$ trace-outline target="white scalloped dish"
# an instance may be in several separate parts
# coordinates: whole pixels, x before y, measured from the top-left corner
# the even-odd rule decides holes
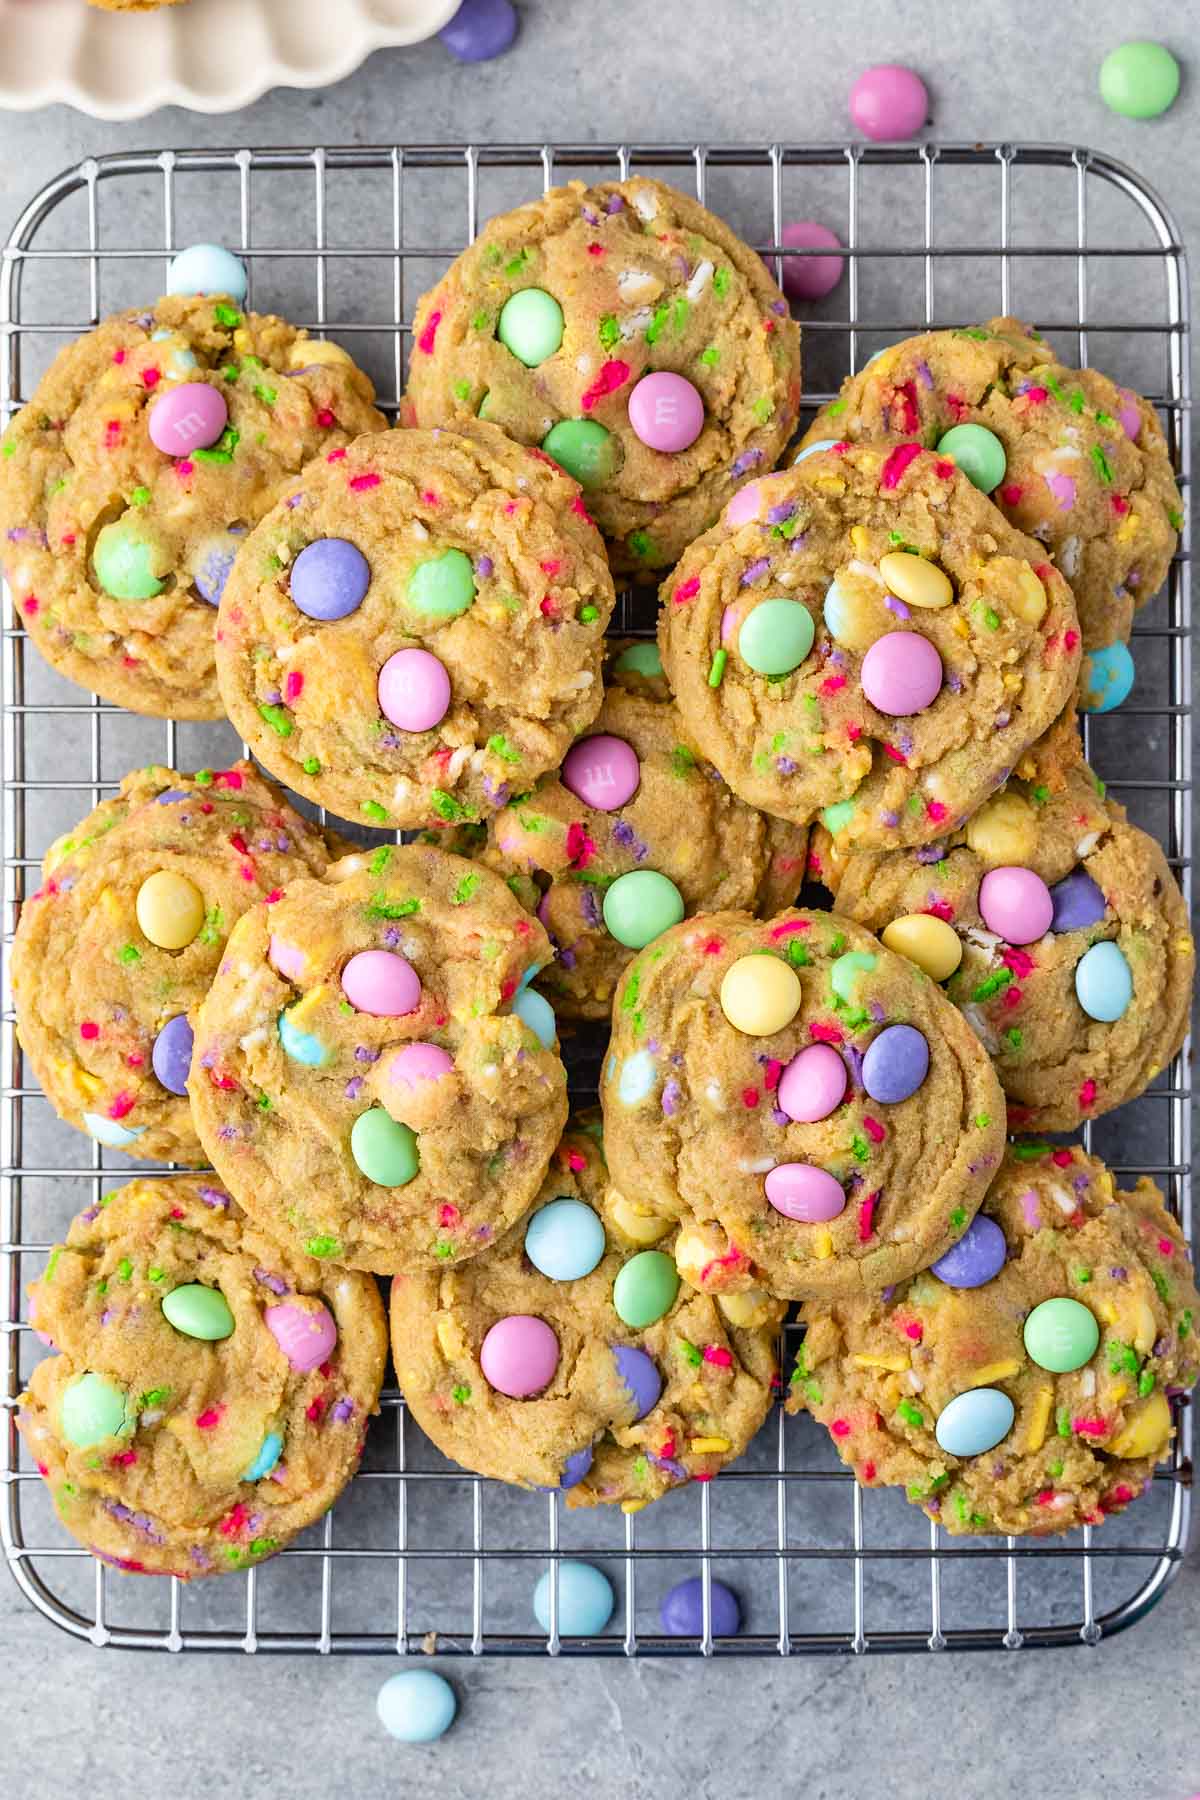
[[[348,76],[374,49],[415,43],[435,34],[456,13],[460,0],[191,0],[150,12],[108,12],[78,0],[0,0],[0,106],[22,110],[61,101],[101,119],[135,119],[163,105],[179,105],[205,112],[235,111],[275,86],[319,87]]]

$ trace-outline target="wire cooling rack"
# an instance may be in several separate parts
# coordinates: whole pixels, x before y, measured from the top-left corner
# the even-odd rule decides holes
[[[255,1570],[193,1585],[113,1575],[63,1534],[14,1429],[15,1401],[36,1351],[22,1293],[72,1214],[134,1168],[58,1125],[22,1065],[6,979],[0,1050],[0,1235],[5,1421],[0,1541],[17,1584],[41,1614],[92,1644],[169,1650],[754,1655],[1091,1644],[1141,1618],[1165,1591],[1188,1541],[1192,1411],[1178,1402],[1174,1455],[1129,1514],[1061,1541],[950,1540],[896,1494],[858,1491],[813,1422],[775,1413],[745,1459],[713,1484],[692,1484],[639,1515],[568,1512],[558,1496],[525,1495],[468,1476],[442,1460],[408,1421],[401,1394],[386,1390],[361,1471],[331,1515],[283,1555]],[[651,172],[695,191],[774,261],[784,220],[815,215],[837,226],[847,246],[845,281],[803,316],[808,411],[876,348],[930,324],[953,325],[1012,310],[1037,321],[1070,360],[1094,361],[1155,400],[1183,483],[1188,476],[1188,303],[1185,249],[1163,204],[1132,170],[1084,148],[1010,146],[454,146],[155,152],[86,160],[32,199],[0,254],[0,408],[6,423],[60,345],[115,309],[157,296],[174,246],[213,238],[239,246],[251,270],[251,302],[341,338],[374,377],[389,415],[402,388],[412,306],[488,216],[562,180]],[[2,632],[2,718],[4,946],[46,846],[141,761],[197,767],[235,752],[230,728],[152,723],[89,699],[48,670],[17,627]],[[1161,839],[1190,899],[1190,661],[1186,534],[1166,590],[1140,616],[1134,632],[1139,678],[1131,704],[1085,726],[1093,761],[1137,819]],[[1186,1052],[1142,1100],[1083,1132],[1121,1174],[1152,1173],[1190,1233],[1189,1077]],[[559,1639],[554,1607],[549,1635],[534,1629],[529,1601],[537,1573],[580,1555],[608,1569],[619,1599],[609,1630],[595,1640]],[[663,1637],[656,1612],[664,1589],[698,1569],[704,1589],[703,1633],[690,1641]],[[714,1573],[740,1590],[748,1628],[737,1639],[712,1640],[709,1601]],[[614,628],[649,631],[653,616],[625,594]],[[782,1346],[787,1370],[797,1345],[793,1326]]]

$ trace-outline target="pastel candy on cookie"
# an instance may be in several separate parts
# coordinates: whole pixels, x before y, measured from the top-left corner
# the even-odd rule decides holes
[[[471,561],[463,551],[452,547],[436,557],[423,560],[417,564],[409,578],[406,591],[407,602],[417,611],[433,618],[449,618],[459,616],[471,606],[477,595],[475,574]]]
[[[839,1216],[847,1205],[846,1195],[840,1183],[830,1173],[811,1164],[792,1162],[779,1164],[767,1173],[765,1184],[766,1196],[772,1208],[788,1218],[809,1224],[823,1223]]]
[[[174,1287],[162,1300],[162,1313],[174,1328],[185,1336],[206,1341],[220,1341],[232,1335],[235,1328],[234,1317],[224,1296],[218,1289],[199,1282]]]
[[[950,456],[976,488],[985,493],[990,493],[1001,484],[1006,470],[1006,454],[1001,440],[985,427],[973,424],[954,426],[940,438],[937,445],[939,453]]]
[[[603,1224],[593,1209],[582,1201],[568,1197],[560,1197],[535,1212],[526,1231],[524,1243],[525,1252],[533,1266],[549,1278],[558,1281],[575,1281],[590,1273],[600,1261],[605,1249],[605,1236]]]
[[[193,1051],[194,1035],[186,1014],[179,1014],[166,1023],[155,1038],[152,1054],[152,1064],[155,1075],[164,1088],[176,1095],[186,1095],[186,1084]]]
[[[76,1378],[63,1392],[61,1402],[61,1427],[64,1435],[75,1448],[86,1449],[122,1434],[127,1429],[127,1398],[123,1391],[108,1378],[94,1371],[88,1371]]]
[[[1107,910],[1107,903],[1099,886],[1084,868],[1077,868],[1050,889],[1052,904],[1051,929],[1057,932],[1088,928],[1101,922]]]
[[[720,992],[720,1005],[725,1017],[738,1031],[755,1036],[773,1035],[791,1022],[800,1006],[802,995],[800,979],[790,965],[774,958],[751,955],[740,959],[729,967],[723,979]]]
[[[351,1153],[359,1170],[370,1181],[384,1187],[405,1186],[417,1176],[420,1164],[417,1140],[411,1128],[395,1120],[382,1107],[374,1107],[361,1114],[355,1121],[350,1134]]]
[[[779,1107],[790,1119],[800,1122],[816,1122],[829,1116],[842,1103],[848,1084],[848,1073],[844,1061],[830,1045],[817,1043],[802,1050],[789,1062],[780,1079],[777,1094]]]
[[[1090,1018],[1102,1022],[1114,1022],[1122,1018],[1129,1007],[1133,996],[1133,980],[1129,962],[1118,945],[1108,940],[1092,945],[1082,956],[1075,970],[1075,991],[1081,1007]]]
[[[684,902],[675,883],[657,871],[647,869],[632,871],[617,878],[606,891],[602,905],[604,921],[611,935],[629,948],[640,949],[684,917]]]
[[[637,790],[640,779],[640,769],[636,753],[628,743],[610,734],[599,734],[584,738],[573,746],[564,759],[562,770],[562,783],[586,805],[602,811],[614,811],[625,805]]]
[[[497,337],[522,363],[531,368],[538,366],[557,351],[562,343],[564,324],[562,309],[552,295],[539,287],[521,288],[510,297],[501,310],[497,326]]]
[[[187,382],[163,394],[152,406],[149,419],[149,434],[156,447],[171,456],[184,457],[197,449],[210,447],[220,438],[228,419],[228,407],[222,393],[210,384],[202,382]]]
[[[172,260],[168,273],[166,290],[169,294],[186,295],[227,295],[238,303],[244,302],[248,293],[248,279],[245,265],[240,258],[222,246],[209,243],[198,243],[179,251]]]
[[[638,438],[649,447],[665,453],[678,453],[688,448],[699,437],[704,425],[704,401],[696,387],[684,377],[670,371],[661,370],[644,376],[632,389],[629,400],[629,420]]]
[[[180,950],[192,943],[204,924],[205,914],[204,898],[193,882],[178,872],[161,870],[147,877],[138,890],[135,905],[138,923],[146,938],[158,948]]]
[[[870,1097],[883,1103],[895,1104],[912,1097],[925,1081],[930,1065],[930,1054],[927,1040],[921,1032],[909,1024],[888,1025],[873,1039],[864,1056],[862,1068],[863,1085]]]
[[[762,492],[758,482],[748,482],[733,495],[726,505],[723,516],[726,525],[732,530],[759,517],[762,504]]]
[[[1044,881],[1033,870],[1012,866],[990,869],[984,876],[979,889],[979,910],[987,927],[1011,944],[1022,945],[1036,942],[1051,928],[1054,906],[1051,894]]]
[[[553,1049],[557,1040],[557,1023],[553,1007],[543,995],[527,987],[518,991],[513,1001],[513,1012],[532,1030],[544,1049]]]
[[[774,676],[788,674],[804,662],[813,644],[815,629],[810,611],[799,602],[783,598],[761,601],[745,618],[738,634],[738,651],[742,658],[755,672]]]
[[[633,1422],[643,1419],[657,1404],[663,1389],[662,1378],[652,1358],[644,1351],[633,1346],[613,1345],[613,1356],[619,1378],[632,1397],[634,1405]]]
[[[346,617],[357,610],[365,598],[371,579],[370,565],[357,546],[343,538],[326,537],[311,542],[297,556],[291,570],[290,589],[293,602],[307,617],[323,622],[332,622]]]
[[[1016,1411],[1012,1399],[1000,1389],[981,1387],[956,1396],[939,1414],[935,1433],[938,1444],[950,1455],[968,1457],[981,1454],[999,1445],[1012,1429]]]
[[[1087,1306],[1069,1297],[1056,1297],[1042,1302],[1029,1313],[1023,1328],[1024,1343],[1029,1356],[1039,1367],[1053,1372],[1066,1373],[1080,1368],[1090,1360],[1099,1345],[1100,1333],[1095,1316]]]
[[[431,652],[417,648],[407,648],[394,653],[385,662],[378,676],[378,699],[380,709],[391,722],[406,731],[419,732],[430,730],[441,722],[450,706],[451,683],[444,664]]]
[[[295,1021],[287,1009],[278,1015],[277,1026],[279,1040],[286,1055],[295,1062],[310,1067],[318,1068],[327,1064],[331,1059],[330,1049],[319,1035],[306,1029]]]
[[[105,593],[122,600],[138,601],[155,597],[164,590],[170,571],[170,560],[165,545],[138,522],[124,519],[103,526],[94,542],[93,561],[97,581]]]
[[[384,1065],[385,1079],[398,1089],[414,1090],[427,1083],[439,1080],[454,1069],[453,1059],[445,1050],[431,1043],[417,1041],[402,1046],[389,1054]]]
[[[489,1384],[499,1392],[513,1398],[528,1398],[542,1392],[554,1378],[559,1362],[559,1344],[553,1331],[542,1319],[527,1315],[513,1315],[500,1320],[489,1329],[480,1348],[480,1363]]]
[[[960,1239],[940,1258],[931,1265],[932,1274],[949,1286],[971,1289],[985,1285],[1003,1268],[1007,1254],[1004,1232],[994,1220],[980,1212],[970,1223]]]
[[[615,439],[601,423],[593,419],[564,419],[553,426],[542,441],[541,448],[586,490],[602,487],[610,480],[618,465],[619,450]]]
[[[1081,672],[1082,707],[1087,712],[1104,713],[1114,710],[1122,704],[1132,690],[1136,674],[1132,653],[1125,643],[1118,641],[1101,648],[1092,650],[1085,656]]]
[[[674,1260],[662,1251],[648,1250],[634,1255],[621,1268],[614,1283],[613,1304],[622,1322],[633,1328],[644,1328],[654,1323],[671,1308],[679,1289],[679,1276]]]
[[[399,1017],[415,1012],[421,1003],[421,985],[419,976],[408,961],[397,953],[385,950],[361,951],[349,959],[342,972],[341,983],[344,994],[357,1011],[378,1017]]]
[[[940,982],[952,975],[962,961],[963,949],[959,936],[947,922],[930,914],[921,913],[901,916],[885,926],[881,933],[881,940],[885,945],[915,962],[932,979]]]
[[[300,1372],[309,1372],[330,1360],[338,1340],[337,1326],[328,1308],[322,1303],[300,1304],[290,1302],[266,1308],[263,1316],[265,1324],[292,1368]]]
[[[941,690],[944,676],[942,660],[936,646],[917,632],[890,632],[874,641],[863,658],[861,678],[864,695],[878,711],[891,716],[905,716],[920,712],[932,704]]]

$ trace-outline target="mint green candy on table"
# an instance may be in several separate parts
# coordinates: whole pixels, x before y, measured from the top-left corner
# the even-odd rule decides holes
[[[986,494],[992,493],[1003,480],[1007,465],[1006,453],[1000,439],[985,427],[975,424],[955,425],[942,436],[937,445],[938,452],[951,458],[975,488]]]
[[[60,1403],[60,1422],[62,1433],[74,1447],[85,1449],[121,1434],[126,1428],[126,1397],[123,1391],[105,1377],[95,1372],[86,1372],[64,1389]]]
[[[571,419],[558,421],[542,441],[541,449],[585,489],[604,485],[616,471],[618,455],[618,443],[603,425],[593,420]]]
[[[623,1323],[634,1329],[645,1329],[662,1317],[674,1303],[681,1282],[674,1260],[663,1252],[648,1249],[630,1258],[619,1271],[613,1285],[613,1305]]]
[[[1030,1312],[1024,1324],[1024,1343],[1031,1360],[1039,1367],[1055,1373],[1069,1373],[1084,1366],[1094,1354],[1099,1344],[1100,1334],[1096,1318],[1087,1306],[1069,1297],[1058,1297],[1043,1302]]]
[[[162,1311],[165,1318],[182,1335],[203,1341],[218,1341],[229,1337],[235,1329],[235,1320],[221,1290],[198,1283],[191,1283],[175,1288],[162,1299]]]
[[[606,928],[618,942],[630,948],[641,949],[685,916],[684,902],[679,890],[669,878],[654,870],[635,870],[621,876],[608,888],[603,901],[603,915]]]
[[[415,1177],[420,1167],[416,1136],[409,1127],[396,1121],[381,1107],[374,1107],[358,1116],[351,1131],[351,1151],[355,1162],[363,1176],[381,1186],[394,1187],[405,1185]]]
[[[813,618],[806,607],[799,602],[784,598],[774,598],[758,603],[745,618],[738,633],[737,648],[742,660],[755,672],[770,676],[789,674],[804,661],[812,647],[815,635]]]
[[[530,287],[514,293],[501,310],[496,332],[501,342],[527,367],[537,367],[560,348],[564,329],[563,312],[557,301],[548,293],[540,288]]]
[[[476,585],[471,561],[463,551],[453,548],[440,555],[417,564],[408,579],[406,596],[409,606],[422,613],[436,618],[450,618],[460,615],[470,607],[476,596]]]
[[[1172,106],[1179,92],[1180,72],[1178,61],[1165,46],[1146,40],[1134,40],[1121,45],[1107,55],[1100,68],[1099,87],[1102,99],[1111,110],[1129,119],[1147,119],[1160,116]]]
[[[93,564],[96,578],[104,592],[117,599],[140,600],[155,597],[164,590],[166,577],[170,570],[170,559],[162,548],[147,538],[137,524],[120,520],[105,526],[98,534],[93,551]]]

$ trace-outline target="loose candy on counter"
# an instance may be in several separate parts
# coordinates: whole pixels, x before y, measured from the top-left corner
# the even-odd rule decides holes
[[[961,424],[953,427],[939,439],[936,447],[939,453],[950,457],[976,488],[989,495],[1001,484],[1006,470],[1006,454],[1001,440],[988,428],[975,424]]]
[[[498,56],[512,44],[518,31],[518,15],[510,0],[462,0],[460,7],[448,24],[437,35],[456,60],[466,63],[482,62]]]
[[[248,292],[248,278],[245,265],[234,253],[217,244],[200,243],[185,248],[175,255],[168,271],[166,293],[173,295],[227,296],[241,305],[246,299]]]
[[[210,447],[219,439],[228,422],[228,409],[224,396],[213,385],[203,382],[187,382],[163,394],[151,407],[148,428],[152,442],[167,455],[184,458],[196,450]]]
[[[310,1372],[329,1360],[338,1342],[337,1326],[332,1314],[323,1303],[304,1305],[286,1302],[264,1310],[264,1321],[292,1369],[302,1373]]]
[[[674,1637],[700,1637],[703,1633],[703,1579],[697,1576],[688,1578],[674,1585],[663,1598],[660,1609],[660,1621],[664,1634]],[[711,1577],[709,1585],[711,1634],[714,1638],[736,1636],[741,1629],[741,1608],[737,1595],[723,1583]]]
[[[1088,652],[1083,658],[1080,680],[1083,710],[1094,713],[1106,713],[1119,707],[1128,697],[1133,687],[1136,675],[1134,660],[1128,645],[1118,641],[1103,648]]]
[[[729,967],[722,981],[719,999],[723,1015],[738,1031],[751,1036],[769,1036],[789,1025],[801,1005],[802,989],[799,977],[790,965],[777,958],[749,955],[739,959]]]
[[[511,1398],[525,1399],[540,1394],[553,1380],[559,1365],[560,1353],[558,1340],[552,1328],[542,1319],[529,1315],[510,1315],[494,1323],[485,1336],[479,1351],[480,1365],[489,1384],[499,1392]]]
[[[186,1014],[178,1014],[164,1025],[155,1039],[152,1051],[152,1065],[156,1078],[170,1093],[180,1096],[185,1095],[194,1041],[193,1031]]]
[[[860,678],[864,695],[877,710],[890,716],[908,716],[921,712],[931,705],[941,691],[944,674],[942,660],[935,645],[917,632],[890,632],[874,640],[863,659]]]
[[[600,1634],[611,1619],[615,1604],[614,1592],[608,1578],[595,1566],[578,1561],[565,1559],[558,1562],[557,1607],[557,1628],[559,1637],[591,1637]],[[534,1590],[533,1611],[538,1624],[544,1632],[550,1632],[552,1572],[548,1569],[539,1579]]]
[[[411,646],[395,652],[384,663],[378,676],[378,700],[380,709],[391,722],[406,731],[419,732],[430,730],[442,721],[450,707],[451,683],[444,664],[431,652]]]
[[[453,1688],[441,1675],[430,1669],[404,1670],[388,1678],[379,1689],[376,1701],[377,1717],[389,1736],[404,1743],[430,1743],[442,1737],[453,1723],[457,1712],[457,1699]]]
[[[947,980],[957,969],[963,958],[962,941],[952,927],[945,921],[927,913],[917,913],[897,917],[880,932],[882,943],[916,963],[932,979],[939,982]]]
[[[867,136],[875,141],[902,140],[911,137],[925,126],[929,117],[929,96],[924,83],[914,71],[903,66],[888,64],[869,67],[857,78],[850,90],[849,107],[852,122]]]
[[[1069,1297],[1057,1297],[1043,1302],[1033,1308],[1024,1322],[1023,1341],[1030,1358],[1039,1367],[1055,1373],[1068,1373],[1080,1368],[1090,1360],[1099,1345],[1100,1331],[1095,1316],[1087,1306]]]
[[[204,1341],[220,1341],[232,1335],[235,1328],[235,1321],[227,1301],[219,1289],[197,1282],[178,1286],[164,1296],[161,1304],[163,1315],[174,1328],[185,1336]]]
[[[1174,104],[1180,85],[1180,69],[1177,60],[1165,46],[1148,40],[1133,40],[1118,46],[1104,58],[1099,71],[1099,90],[1104,103],[1113,111],[1129,119],[1142,120],[1160,116]]]
[[[945,1254],[931,1265],[931,1273],[948,1286],[968,1289],[983,1286],[994,1278],[1004,1266],[1007,1256],[1007,1248],[1003,1230],[995,1221],[981,1212],[971,1221],[962,1236]]]
[[[834,1112],[844,1099],[849,1079],[845,1062],[831,1046],[818,1043],[804,1048],[789,1062],[779,1081],[777,1096],[779,1108],[794,1122],[817,1123]]]
[[[76,1378],[63,1392],[60,1407],[60,1423],[63,1434],[75,1448],[86,1449],[125,1432],[127,1422],[127,1396],[117,1385],[99,1373],[88,1371]]]
[[[342,971],[341,985],[347,1000],[359,1012],[376,1017],[402,1017],[414,1012],[421,1004],[422,993],[420,978],[405,957],[388,950],[361,951],[351,957]]]
[[[737,648],[742,658],[755,672],[770,676],[789,674],[805,660],[814,643],[815,627],[809,608],[798,602],[783,597],[761,601],[745,617],[738,633]]]
[[[896,1104],[911,1097],[922,1085],[929,1071],[930,1057],[928,1042],[919,1030],[907,1024],[898,1024],[885,1027],[871,1042],[863,1059],[862,1080],[866,1093],[882,1104]]]
[[[557,352],[562,342],[564,326],[563,310],[551,294],[537,287],[526,287],[512,294],[501,309],[496,328],[500,341],[527,367],[537,367]]]
[[[791,298],[801,301],[822,299],[834,290],[842,278],[845,266],[844,256],[795,257],[781,258],[782,266],[781,286]],[[841,241],[832,230],[815,220],[801,220],[785,224],[779,237],[783,248],[803,250],[842,250]]]
[[[407,603],[416,611],[432,618],[454,618],[465,612],[475,600],[477,592],[474,569],[470,558],[458,548],[450,548],[438,556],[426,559],[417,564],[409,577],[406,588]]]
[[[605,812],[617,810],[634,797],[640,783],[640,767],[636,753],[628,742],[609,734],[602,733],[583,738],[571,747],[563,761],[561,777],[564,786],[587,806]]]
[[[683,898],[675,884],[667,877],[653,870],[635,870],[620,876],[606,890],[602,904],[604,922],[611,935],[627,947],[641,949],[668,928],[682,920],[685,913]]]
[[[607,1245],[603,1223],[592,1208],[582,1201],[567,1197],[561,1197],[536,1211],[526,1231],[524,1243],[525,1253],[534,1267],[554,1281],[575,1281],[590,1273],[603,1257]]]
[[[662,1393],[663,1381],[653,1358],[639,1348],[623,1345],[613,1345],[613,1355],[619,1378],[634,1400],[634,1422],[639,1421],[652,1411]]]
[[[985,925],[1008,943],[1021,946],[1037,942],[1051,927],[1055,907],[1050,890],[1042,879],[1030,869],[1014,866],[1004,866],[988,870],[979,886],[978,906]]]
[[[416,1136],[409,1127],[395,1120],[381,1107],[373,1107],[358,1116],[351,1130],[350,1147],[355,1164],[366,1179],[384,1187],[406,1186],[417,1175],[420,1165]]]
[[[371,579],[370,565],[357,546],[345,539],[328,537],[315,540],[300,551],[291,568],[290,591],[293,602],[307,617],[324,622],[331,622],[347,616],[359,607],[366,595]]]
[[[643,1329],[653,1324],[671,1309],[679,1290],[680,1279],[674,1259],[661,1251],[647,1250],[634,1255],[620,1269],[613,1285],[613,1304],[621,1321],[633,1329]]]
[[[1112,1023],[1123,1017],[1131,1002],[1133,994],[1132,973],[1127,959],[1118,945],[1108,940],[1093,945],[1085,952],[1076,966],[1074,981],[1076,994],[1083,1011],[1091,1018],[1100,1022]]]
[[[768,1172],[765,1179],[765,1191],[770,1207],[785,1217],[805,1223],[823,1223],[839,1216],[845,1209],[847,1202],[843,1186],[828,1171],[806,1163],[791,1162],[779,1164]]]
[[[699,390],[684,377],[671,371],[661,370],[643,376],[631,390],[628,406],[630,424],[641,442],[651,448],[666,453],[678,453],[690,447],[702,433],[705,415],[704,402]]]
[[[160,870],[146,878],[138,890],[135,907],[138,925],[149,942],[162,949],[179,950],[191,944],[205,924],[205,898],[188,878],[174,871]]]
[[[938,1417],[935,1432],[937,1442],[948,1454],[963,1458],[979,1455],[997,1446],[1011,1431],[1015,1416],[1014,1402],[1005,1392],[994,1388],[982,1387],[959,1394],[944,1407]]]

